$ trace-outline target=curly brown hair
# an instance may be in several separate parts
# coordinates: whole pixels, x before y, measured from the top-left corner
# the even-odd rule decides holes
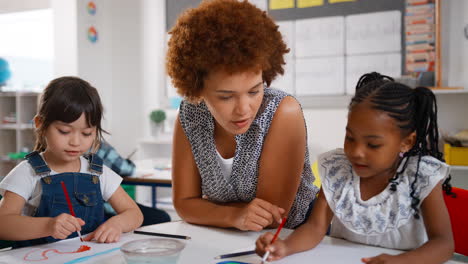
[[[283,66],[285,62],[283,57],[289,50],[284,42],[276,24],[267,14],[247,1],[229,0],[203,1],[198,7],[186,10],[178,19],[175,26],[170,30],[171,37],[168,43],[168,50],[166,60],[166,66],[168,74],[172,79],[173,85],[177,88],[177,92],[190,101],[198,101],[203,87],[203,82],[208,73],[217,70],[222,70],[228,73],[236,73],[261,70],[264,82],[269,86],[278,74],[284,74]]]

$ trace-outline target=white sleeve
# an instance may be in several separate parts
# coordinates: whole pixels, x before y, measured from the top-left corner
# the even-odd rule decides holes
[[[37,183],[37,180],[33,177],[36,177],[34,171],[27,161],[24,161],[19,164],[1,181],[0,186],[0,195],[4,195],[6,191],[14,192],[22,197],[27,201],[30,199]]]
[[[428,156],[424,156],[421,160],[420,165],[418,176],[419,176],[418,181],[416,185],[417,192],[419,192],[419,199],[423,200],[430,194],[437,184],[442,182],[448,177],[450,170],[450,166],[445,163],[438,160],[432,157]]]
[[[109,168],[107,166],[103,165],[103,172],[100,177],[101,190],[104,201],[108,201],[120,185],[122,181],[122,177]]]

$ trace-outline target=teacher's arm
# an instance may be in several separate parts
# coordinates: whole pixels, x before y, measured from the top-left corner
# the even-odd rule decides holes
[[[288,96],[283,99],[275,113],[263,146],[260,162],[257,190],[257,197],[286,210],[284,216],[288,215],[297,193],[304,165],[304,160],[307,146],[305,122],[301,108],[298,102],[292,97]],[[273,222],[270,227],[276,227],[279,223]]]
[[[280,223],[282,214],[284,210],[273,204],[261,199],[257,198],[247,203],[234,201],[227,203],[216,203],[202,198],[201,177],[193,156],[190,144],[181,126],[179,116],[175,123],[173,144],[172,169],[173,199],[174,206],[177,212],[182,219],[190,223],[204,225],[222,227],[233,227],[242,230],[260,231],[275,221]]]

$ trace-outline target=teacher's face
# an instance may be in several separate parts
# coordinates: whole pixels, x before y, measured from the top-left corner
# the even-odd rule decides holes
[[[249,72],[229,74],[223,71],[216,71],[209,74],[204,81],[204,87],[201,96],[218,125],[230,134],[235,135],[245,133],[249,128],[253,121],[262,102],[264,90],[261,71],[257,72]]]

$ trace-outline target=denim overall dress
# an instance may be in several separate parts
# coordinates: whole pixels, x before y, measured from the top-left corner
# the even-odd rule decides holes
[[[50,175],[51,170],[38,152],[32,152],[25,157],[34,170],[37,177],[41,177],[42,194],[40,203],[33,216],[36,217],[55,217],[63,213],[71,214],[68,205],[61,183],[62,181],[65,183],[76,217],[81,218],[85,223],[81,230],[81,234],[86,234],[92,232],[101,224],[105,221],[103,205],[104,203],[101,191],[99,178],[103,170],[103,160],[96,155],[91,154],[86,157],[89,162],[89,173],[73,172],[68,172]],[[14,242],[14,248],[54,242],[59,240],[49,236],[42,238],[31,240]],[[77,236],[77,232],[73,232],[68,238],[72,238]]]

